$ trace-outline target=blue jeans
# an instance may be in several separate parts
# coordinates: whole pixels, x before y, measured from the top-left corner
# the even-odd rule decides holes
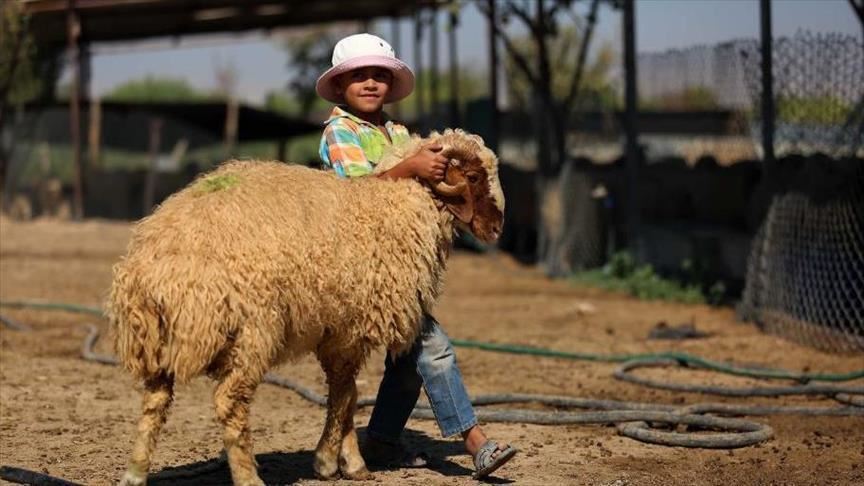
[[[455,354],[449,339],[435,319],[428,315],[424,315],[421,332],[410,351],[394,359],[389,354],[385,358],[385,371],[366,433],[373,439],[393,443],[397,442],[418,399],[421,386],[424,388],[442,435],[447,437],[466,431],[478,423],[455,359]]]

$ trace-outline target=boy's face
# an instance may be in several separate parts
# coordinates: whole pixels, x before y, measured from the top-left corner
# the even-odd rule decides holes
[[[377,67],[363,67],[341,74],[335,80],[338,90],[342,95],[347,105],[353,109],[365,113],[376,113],[382,109],[385,98],[389,91],[393,81],[393,75],[388,69]]]

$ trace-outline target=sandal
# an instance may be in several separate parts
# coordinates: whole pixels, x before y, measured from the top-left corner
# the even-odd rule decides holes
[[[476,470],[472,476],[475,480],[484,478],[502,466],[515,456],[518,450],[510,445],[499,451],[497,457],[493,457],[494,453],[498,450],[499,446],[496,442],[489,440],[478,451],[474,458],[474,463]]]

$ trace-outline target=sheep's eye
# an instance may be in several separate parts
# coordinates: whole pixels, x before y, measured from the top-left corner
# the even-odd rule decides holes
[[[472,172],[473,173],[468,173],[466,176],[469,182],[469,183],[474,184],[480,181],[480,176],[478,173]]]

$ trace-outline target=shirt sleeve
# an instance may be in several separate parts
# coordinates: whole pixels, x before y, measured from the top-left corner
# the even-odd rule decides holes
[[[324,131],[323,137],[328,158],[324,160],[325,165],[329,165],[340,177],[359,177],[371,174],[373,169],[362,148],[358,134],[343,124],[337,122],[329,124]]]

